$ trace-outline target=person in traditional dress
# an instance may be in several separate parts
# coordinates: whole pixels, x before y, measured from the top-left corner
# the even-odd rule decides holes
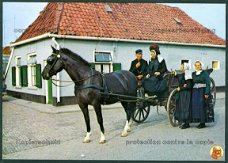
[[[139,49],[135,51],[136,57],[136,59],[131,62],[130,70],[128,71],[130,71],[137,77],[138,81],[140,81],[144,78],[145,78],[148,73],[148,65],[147,61],[142,58],[142,51],[143,50]]]
[[[167,84],[165,80],[163,78],[164,75],[167,71],[166,63],[164,59],[164,58],[161,57],[159,47],[157,44],[151,44],[150,48],[149,48],[151,55],[151,59],[149,62],[149,72],[146,77],[147,78],[143,80],[143,86],[145,90],[145,92],[149,94],[150,95],[158,95],[167,90]]]
[[[206,114],[206,103],[209,98],[210,92],[210,83],[211,83],[209,75],[207,71],[203,70],[202,69],[202,62],[200,61],[196,61],[194,65],[196,71],[192,73],[193,83],[194,84],[192,94],[192,121],[195,122],[200,122],[200,124],[196,127],[200,129],[202,128],[205,128]]]
[[[193,84],[192,79],[192,74],[190,70],[189,69],[189,65],[188,63],[184,63],[182,64],[181,65],[181,73],[179,74],[178,75],[176,71],[173,73],[176,75],[174,76],[178,78],[179,85],[177,89],[178,93],[176,95],[176,106],[175,119],[178,120],[179,124],[181,124],[180,127],[181,129],[185,129],[190,127],[189,123],[190,119],[191,103],[191,97]]]

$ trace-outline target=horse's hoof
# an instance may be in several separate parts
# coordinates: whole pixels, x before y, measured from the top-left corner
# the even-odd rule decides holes
[[[92,141],[90,139],[86,139],[82,142],[85,143],[90,143]]]
[[[121,137],[127,137],[128,135],[128,133],[126,132],[122,132]]]
[[[106,140],[101,140],[100,139],[99,144],[103,144],[106,143]]]

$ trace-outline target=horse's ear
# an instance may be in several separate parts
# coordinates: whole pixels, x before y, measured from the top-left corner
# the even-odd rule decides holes
[[[54,54],[58,54],[59,52],[60,51],[52,46],[51,47],[52,49]]]
[[[54,54],[56,52],[56,50],[51,44],[51,47],[53,51]]]

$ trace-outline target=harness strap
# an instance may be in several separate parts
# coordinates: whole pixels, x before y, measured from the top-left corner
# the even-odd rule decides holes
[[[81,85],[76,87],[77,90],[81,90],[91,88],[96,89],[102,91],[104,90],[103,87],[97,86],[93,84],[88,84],[90,85]]]
[[[84,84],[77,86],[75,86],[76,90],[81,90],[91,88],[96,89],[102,91],[107,90],[107,88],[104,75],[101,74],[102,81],[102,85],[104,86],[100,87],[102,86],[98,86],[94,84]],[[97,74],[95,74],[93,69],[91,69],[92,75],[90,76],[94,76]]]
[[[106,83],[106,79],[104,74],[101,74],[102,81],[103,91],[103,92],[108,93],[108,88]]]

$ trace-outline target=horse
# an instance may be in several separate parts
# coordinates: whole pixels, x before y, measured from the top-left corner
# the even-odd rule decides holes
[[[47,64],[44,68],[42,72],[42,76],[44,80],[48,80],[58,73],[64,69],[68,74],[75,85],[74,93],[79,106],[84,116],[86,127],[87,132],[85,137],[82,143],[88,143],[91,141],[90,137],[91,135],[90,120],[88,108],[88,105],[92,105],[95,111],[101,134],[100,138],[99,143],[102,144],[106,142],[105,136],[105,132],[103,124],[103,119],[101,107],[102,104],[113,104],[120,101],[126,113],[126,123],[123,130],[121,134],[122,137],[126,137],[131,130],[132,121],[132,117],[136,103],[131,101],[126,98],[123,100],[114,96],[110,95],[109,96],[110,92],[114,94],[119,94],[123,96],[136,97],[137,93],[138,84],[137,79],[134,74],[129,71],[123,70],[119,70],[111,73],[103,74],[91,68],[91,65],[84,59],[79,55],[66,48],[59,48],[59,49],[52,47],[52,53],[47,59]]]

